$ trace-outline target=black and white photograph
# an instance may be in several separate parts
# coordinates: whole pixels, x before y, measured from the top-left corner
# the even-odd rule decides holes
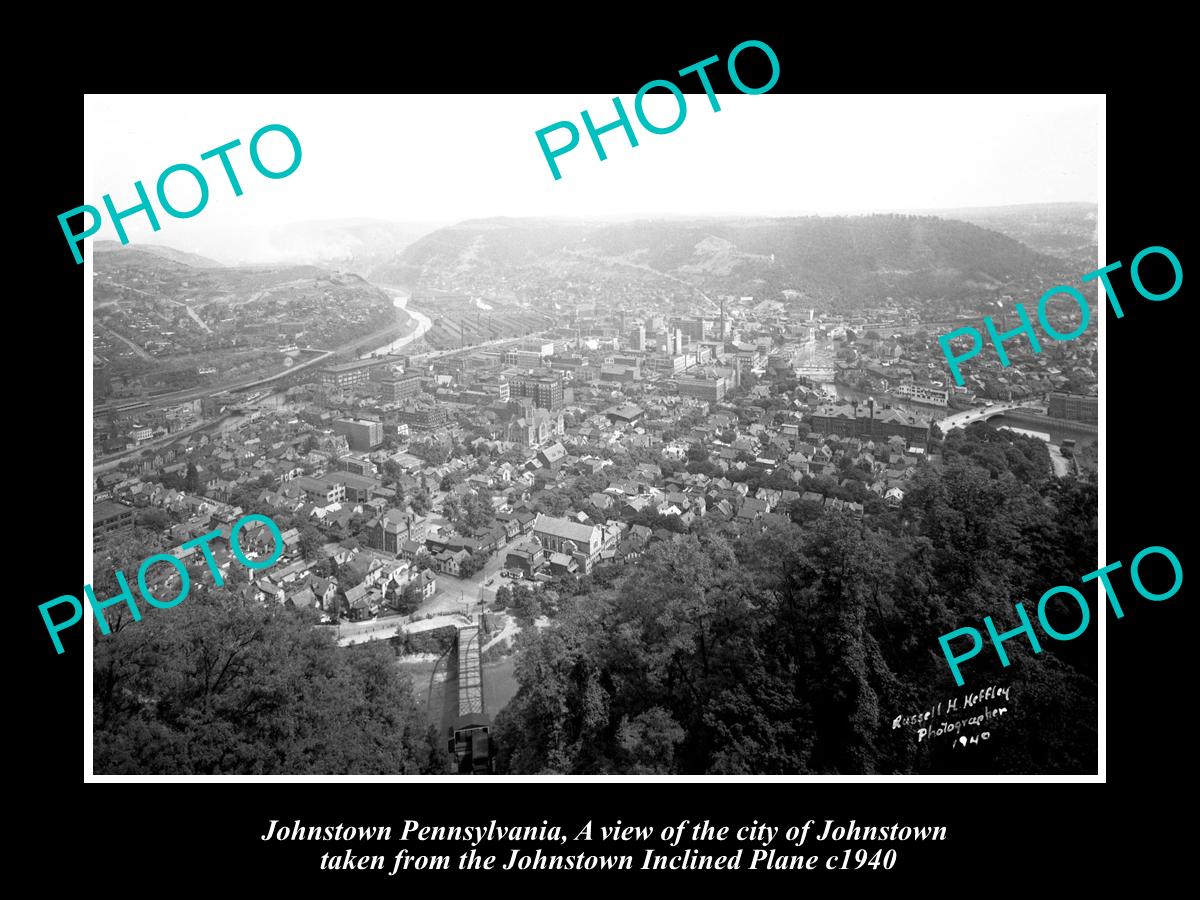
[[[1104,278],[1104,95],[792,94],[763,89],[772,67],[750,46],[740,80],[714,63],[707,92],[694,72],[640,94],[85,95],[83,205],[61,220],[63,259],[84,277],[88,339],[86,513],[92,549],[89,588],[43,609],[47,645],[83,631],[86,780],[287,776],[616,780],[720,777],[910,779],[1100,776],[1104,595],[1099,589],[1103,441],[1100,327],[1114,296]],[[1174,256],[1156,250],[1110,275],[1127,308],[1170,290]],[[1170,564],[1141,561],[1147,591],[1167,592]],[[1126,606],[1137,604],[1128,557],[1111,578]]]

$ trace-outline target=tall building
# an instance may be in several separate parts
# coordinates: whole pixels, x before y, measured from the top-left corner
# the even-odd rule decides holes
[[[93,547],[96,548],[103,540],[105,535],[114,532],[132,529],[134,525],[134,508],[112,501],[104,501],[93,505]]]
[[[339,388],[344,388],[356,384],[365,383],[372,379],[372,371],[377,370],[382,371],[384,367],[390,365],[390,360],[378,358],[369,358],[342,364],[327,365],[318,369],[318,376],[321,384]]]
[[[416,375],[404,375],[399,377],[385,379],[378,383],[382,400],[393,402],[398,402],[406,398],[415,396],[421,392],[422,384],[421,378]]]
[[[681,376],[676,378],[678,393],[682,396],[687,396],[710,401],[717,402],[723,399],[725,394],[726,383],[724,378],[709,378]]]
[[[446,425],[449,420],[448,413],[444,407],[412,400],[404,401],[404,406],[395,413],[398,425],[405,425],[414,430],[423,431],[429,431]]]
[[[1098,396],[1082,395],[1057,391],[1050,394],[1048,402],[1048,413],[1050,417],[1082,422],[1090,424],[1098,424]]]
[[[524,368],[533,368],[542,366],[545,359],[539,350],[518,348],[505,351],[502,358],[504,365],[518,366]]]
[[[692,344],[704,341],[707,337],[707,330],[705,322],[702,316],[688,319],[680,319],[677,323],[677,327],[689,340]]]
[[[913,400],[915,401],[944,407],[948,405],[948,390],[940,389],[909,383],[903,383],[893,389],[893,393],[897,398]]]
[[[630,349],[637,351],[644,351],[646,334],[644,324],[640,324],[633,327],[629,334],[630,344]]]
[[[485,374],[480,376],[469,385],[469,389],[477,394],[482,395],[482,402],[507,402],[510,398],[510,384],[503,375]]]
[[[333,468],[338,471],[343,471],[366,477],[376,477],[379,468],[365,455],[345,455],[335,461]]]
[[[302,490],[309,501],[328,503],[342,502],[346,500],[346,487],[342,478],[349,473],[331,473],[320,478],[309,476],[298,476],[290,482],[290,487]]]
[[[392,508],[382,515],[373,518],[366,523],[367,542],[370,546],[383,551],[398,554],[406,541],[412,541],[423,544],[428,535],[429,524],[426,518],[413,512],[411,508],[403,509]]]
[[[903,437],[907,442],[926,444],[929,439],[930,420],[923,416],[898,411],[894,409],[878,409],[873,401],[865,404],[824,405],[815,410],[811,417],[812,430],[818,433],[865,438],[884,438],[896,435]]]
[[[558,374],[544,375],[512,374],[508,376],[509,394],[510,398],[529,398],[533,400],[536,407],[547,409],[555,409],[563,404],[563,378]]]
[[[668,353],[652,357],[645,362],[648,368],[667,373],[682,373],[687,363],[687,357],[681,354]]]
[[[368,420],[352,419],[338,419],[333,422],[333,429],[336,434],[345,435],[350,448],[359,451],[369,451],[379,446],[383,441],[383,426],[381,422]]]

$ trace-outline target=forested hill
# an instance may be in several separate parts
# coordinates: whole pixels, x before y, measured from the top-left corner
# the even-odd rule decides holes
[[[1074,202],[1070,203],[1045,203],[962,209],[941,211],[939,215],[964,221],[1007,235],[1034,250],[1071,262],[1081,274],[1095,267],[1097,256],[1097,237],[1098,209],[1095,203]]]
[[[1035,252],[1017,240],[979,226],[934,216],[873,215],[855,217],[739,218],[645,221],[606,225],[564,220],[501,219],[473,220],[433,232],[410,245],[388,267],[389,278],[416,286],[438,279],[441,286],[450,286],[456,278],[466,285],[490,279],[498,283],[526,280],[536,274],[568,278],[605,268],[650,270],[712,290],[742,295],[772,295],[789,288],[822,300],[849,298],[863,302],[893,297],[932,297],[979,287],[998,287],[1037,275],[1050,276],[1070,268],[1061,259]]]
[[[1050,478],[1045,444],[980,425],[946,438],[943,467],[924,465],[895,513],[859,519],[842,512],[805,513],[800,500],[791,508],[791,522],[758,531],[697,521],[688,533],[653,543],[627,578],[604,568],[580,582],[575,596],[560,598],[554,627],[523,632],[516,670],[520,690],[496,720],[501,767],[512,773],[815,774],[968,773],[1087,773],[1096,769],[1096,631],[1069,643],[1048,642],[1040,656],[1016,639],[1005,645],[1013,664],[1004,670],[989,649],[970,662],[965,688],[955,686],[936,637],[989,615],[1006,628],[1015,624],[1014,601],[1040,597],[1051,585],[1072,584],[1096,566],[1096,482]],[[946,739],[921,741],[894,721],[993,684],[1010,688],[1005,712],[985,744],[964,750]],[[1047,606],[1050,620],[1063,633],[1078,624],[1078,609],[1056,600]]]

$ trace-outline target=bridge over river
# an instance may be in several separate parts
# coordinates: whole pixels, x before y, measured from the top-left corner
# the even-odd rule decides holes
[[[1021,410],[1039,414],[1044,413],[1044,409],[1036,405],[1022,404],[999,404],[989,407],[974,408],[955,413],[939,420],[938,424],[944,434],[955,428],[964,428],[971,423],[979,421],[985,421],[999,415]]]

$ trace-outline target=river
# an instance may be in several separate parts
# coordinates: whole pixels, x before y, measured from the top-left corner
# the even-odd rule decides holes
[[[428,332],[432,326],[431,320],[421,312],[406,308],[412,294],[402,289],[389,286],[379,285],[379,287],[393,297],[394,306],[416,322],[415,328],[383,347],[371,352],[374,356],[388,355],[396,353]]]
[[[988,420],[990,425],[997,428],[1003,426],[1030,431],[1036,431],[1049,434],[1052,444],[1059,445],[1066,439],[1074,439],[1080,447],[1097,440],[1099,434],[1074,427],[1069,421],[1040,418],[1012,418],[1002,413]]]
[[[387,286],[379,286],[392,296],[394,306],[417,323],[414,329],[381,348],[374,350],[371,355],[386,355],[394,353],[423,335],[432,327],[432,322],[428,317],[418,311],[406,309],[411,294],[401,289]],[[237,428],[249,421],[249,415],[238,414],[230,417],[218,423],[215,428],[205,427],[200,430],[208,432],[227,432]],[[252,405],[257,408],[261,407],[280,408],[285,404],[285,391],[278,391],[261,398]]]
[[[432,326],[431,319],[419,312],[405,308],[410,296],[407,292],[391,287],[381,287],[394,297],[394,306],[403,311],[416,322],[416,328],[382,348],[373,351],[373,355],[382,355],[392,353],[412,342],[427,332]],[[196,433],[218,434],[235,430],[247,423],[250,419],[250,413],[238,413],[207,423],[196,429]],[[252,408],[261,409],[280,409],[286,404],[285,391],[279,390],[260,398],[252,404]],[[98,464],[94,470],[98,472],[117,464],[121,460],[115,460],[110,463]],[[243,398],[232,394],[226,401],[234,405],[244,402]]]

